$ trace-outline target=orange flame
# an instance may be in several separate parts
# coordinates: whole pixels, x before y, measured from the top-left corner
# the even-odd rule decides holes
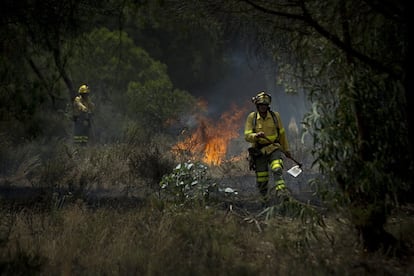
[[[174,146],[172,150],[176,153],[187,153],[191,155],[190,157],[200,160],[211,165],[220,165],[225,160],[228,147],[231,140],[239,137],[239,132],[243,125],[241,121],[244,115],[246,115],[244,109],[239,109],[235,106],[232,106],[228,112],[223,113],[217,121],[213,121],[210,119],[200,115],[198,118],[198,126],[196,130],[185,139]]]

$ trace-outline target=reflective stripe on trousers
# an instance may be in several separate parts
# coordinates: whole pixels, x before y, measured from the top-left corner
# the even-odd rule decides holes
[[[256,180],[259,190],[261,186],[262,188],[267,187],[267,183],[270,177],[269,172],[269,167],[273,174],[274,179],[274,183],[276,190],[285,189],[285,182],[283,178],[283,162],[282,157],[281,159],[282,154],[280,150],[276,150],[269,155],[266,155],[258,157],[255,162],[256,168]]]
[[[285,188],[285,182],[283,178],[283,160],[281,159],[275,159],[277,160],[273,160],[270,165],[272,172],[273,170],[275,186],[276,190],[281,190]]]
[[[88,141],[88,136],[76,136],[75,134],[74,139],[74,143],[78,144],[87,143]]]

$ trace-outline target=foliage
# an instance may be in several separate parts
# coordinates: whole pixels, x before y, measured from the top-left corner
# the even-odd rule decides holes
[[[41,81],[31,72],[26,59],[22,56],[17,57],[18,53],[11,53],[1,58],[0,67],[2,74],[0,93],[2,100],[0,104],[0,119],[2,123],[0,131],[4,133],[6,138],[13,142],[13,144],[18,144],[28,140],[43,137],[63,137],[66,135],[65,124],[59,124],[55,122],[65,120],[63,111],[65,106],[61,99],[62,95],[62,91],[57,87],[49,87]],[[53,110],[53,115],[48,111]],[[48,124],[49,128],[43,126]],[[43,62],[47,66],[48,62]]]
[[[224,3],[228,18],[225,21],[217,10],[221,10],[215,1],[206,1],[203,6],[213,19],[236,28],[244,27],[245,34],[256,35],[263,49],[272,53],[281,70],[281,84],[285,84],[288,92],[303,88],[308,91],[313,104],[312,113],[304,120],[314,140],[316,164],[326,176],[328,189],[340,187],[341,203],[346,202],[356,227],[362,235],[365,248],[371,251],[390,246],[383,228],[390,207],[398,207],[396,190],[407,190],[409,181],[412,176],[412,151],[405,157],[402,148],[410,149],[408,135],[412,126],[407,118],[409,104],[407,90],[404,86],[404,63],[407,53],[407,37],[408,27],[402,2],[398,1],[386,7],[368,2],[357,2],[353,1],[292,3],[288,6],[282,1],[229,1]],[[361,210],[367,210],[368,215],[358,216]],[[382,8],[391,9],[393,16]]]
[[[377,275],[385,271],[393,275],[403,275],[412,271],[412,259],[407,259],[405,263],[380,255],[367,255],[356,246],[355,236],[350,234],[352,225],[347,219],[331,213],[324,213],[325,228],[314,227],[318,222],[312,208],[301,210],[302,205],[292,201],[274,211],[284,215],[246,217],[245,210],[236,209],[237,201],[232,209],[224,209],[205,200],[210,187],[217,188],[210,180],[208,167],[200,163],[184,162],[174,174],[165,175],[166,179],[171,179],[166,188],[161,190],[162,197],[158,198],[149,193],[139,185],[146,187],[151,180],[149,176],[141,173],[159,166],[168,166],[162,161],[153,161],[159,153],[147,144],[140,148],[139,143],[100,145],[94,147],[76,148],[58,141],[46,142],[22,147],[15,157],[24,159],[26,153],[39,154],[39,158],[22,167],[29,172],[25,175],[33,184],[50,185],[59,184],[62,188],[69,183],[78,188],[78,194],[54,208],[35,209],[32,201],[11,201],[0,197],[0,274],[105,274],[109,272],[117,274],[218,274],[301,274],[350,274]],[[400,210],[387,225],[396,234],[412,242],[413,221],[409,210]],[[95,196],[98,191],[108,191],[109,201]],[[130,197],[126,197],[123,188],[129,185],[129,189],[135,188]],[[182,194],[183,202],[173,193],[175,183],[179,183],[176,192]],[[181,182],[191,185],[195,181],[199,182],[188,190]],[[21,184],[8,177],[14,186]]]
[[[148,186],[150,193],[159,192],[159,184],[163,177],[170,172],[174,164],[173,157],[169,155],[167,145],[163,145],[163,143],[157,143],[151,140],[140,145],[133,146],[133,143],[129,144],[128,155],[128,163],[131,174],[136,178],[142,179],[147,187]],[[160,140],[160,138],[154,139],[155,141]]]
[[[200,21],[200,17],[193,13],[186,14],[176,7],[174,1],[151,1],[146,3],[137,3],[128,8],[124,29],[127,30],[131,37],[154,58],[158,60],[162,60],[168,67],[168,74],[175,86],[191,91],[205,88],[224,76],[228,71],[228,63],[223,57],[229,42],[226,38],[224,41],[220,35],[220,26],[211,22],[207,23]],[[182,1],[180,4],[185,5]]]
[[[150,79],[141,83],[137,82],[131,82],[128,88],[127,95],[129,100],[128,107],[130,116],[142,120],[144,128],[152,128],[151,132],[159,132],[180,120],[181,116],[193,112],[195,99],[188,92],[172,88],[172,84],[168,77],[163,71],[160,65],[160,76],[163,72],[162,78],[154,79]]]
[[[67,120],[64,113],[65,108],[72,93],[69,79],[64,68],[71,53],[71,49],[64,49],[63,41],[71,42],[83,29],[92,24],[95,12],[88,12],[104,9],[102,5],[95,1],[52,1],[47,2],[27,1],[18,4],[7,1],[1,3],[1,14],[3,19],[0,32],[1,41],[1,51],[0,70],[2,74],[0,90],[0,94],[3,100],[0,105],[0,120],[5,123],[0,127],[2,132],[10,132],[9,139],[16,143],[20,143],[41,137],[65,137],[69,125],[61,124]],[[15,128],[11,133],[10,128]],[[63,86],[66,81],[67,87]]]
[[[108,128],[113,132],[105,137],[104,142],[118,140],[124,132],[141,132],[140,138],[164,129],[169,120],[176,120],[186,112],[190,112],[194,99],[186,92],[174,87],[191,87],[222,75],[226,62],[221,59],[222,47],[235,32],[243,32],[254,50],[261,49],[266,57],[271,53],[279,67],[279,80],[287,92],[305,88],[314,104],[305,121],[308,132],[314,141],[315,164],[326,177],[324,195],[333,190],[335,203],[346,204],[351,221],[363,236],[364,246],[373,251],[387,244],[384,226],[391,212],[412,193],[412,140],[408,134],[413,133],[409,110],[412,98],[407,83],[408,19],[406,6],[401,0],[388,3],[381,1],[292,1],[287,6],[286,1],[211,1],[166,1],[146,3],[138,1],[124,1],[120,4],[115,1],[30,1],[16,5],[8,1],[2,2],[0,81],[0,133],[7,141],[1,144],[1,152],[10,155],[1,159],[1,173],[22,172],[22,178],[4,178],[6,183],[20,183],[21,179],[31,178],[31,184],[56,186],[71,183],[80,187],[135,184],[126,156],[110,148],[100,151],[88,151],[85,159],[77,160],[69,149],[69,159],[65,155],[49,159],[44,158],[41,168],[33,175],[23,172],[32,162],[17,164],[23,159],[4,148],[42,137],[48,142],[50,137],[66,137],[70,131],[69,116],[62,111],[76,90],[71,83],[89,82],[99,108],[97,112],[98,133],[103,136]],[[179,188],[178,194],[185,200],[187,191],[184,186],[170,186]],[[113,165],[122,176],[111,174]],[[131,11],[138,7],[139,18]],[[184,181],[191,186],[192,176]],[[221,70],[214,70],[218,63]]]
[[[130,93],[130,97],[125,96],[130,82],[152,94],[162,93],[159,98],[164,100],[155,105],[157,113],[169,108],[157,122],[160,131],[165,125],[167,118],[173,120],[179,117],[193,100],[190,94],[182,90],[175,89],[169,78],[166,66],[161,62],[154,60],[138,43],[152,50],[153,44],[149,45],[144,43],[150,35],[146,34],[142,37],[138,37],[141,29],[146,27],[149,22],[165,21],[156,13],[143,17],[141,22],[130,20],[128,24],[133,23],[133,27],[128,30],[133,38],[119,28],[119,22],[113,19],[117,16],[123,19],[134,15],[134,3],[129,1],[121,4],[113,1],[102,3],[82,2],[76,1],[72,4],[66,1],[53,1],[44,9],[51,12],[41,18],[34,16],[43,5],[28,8],[24,12],[19,9],[25,9],[24,5],[11,9],[16,13],[4,14],[7,22],[0,34],[3,39],[4,53],[0,64],[3,74],[0,92],[3,100],[0,106],[0,118],[6,123],[1,125],[4,132],[13,126],[16,130],[9,135],[13,141],[20,142],[25,139],[32,139],[43,136],[55,136],[63,137],[71,133],[70,97],[74,95],[78,85],[85,82],[90,85],[93,99],[98,107],[95,116],[95,132],[100,142],[119,140],[130,125],[145,125],[148,121],[148,116],[140,121],[134,109],[138,106],[129,106],[131,98],[136,105],[141,103],[136,98],[136,88]],[[152,6],[135,3],[138,11],[145,15],[144,10]],[[50,26],[49,22],[60,22],[53,25],[53,30],[46,31],[45,26]],[[64,11],[54,10],[54,7],[65,7]],[[27,14],[27,18],[19,17],[23,14]],[[50,124],[53,128],[42,128]],[[177,110],[170,108],[171,103]],[[166,29],[169,23],[163,23]],[[25,3],[30,7],[33,3]],[[100,126],[106,124],[106,129]],[[164,54],[160,58],[167,58]],[[173,68],[172,72],[179,72]]]
[[[160,183],[161,188],[168,196],[172,196],[172,200],[179,205],[198,204],[206,204],[209,200],[210,193],[217,189],[217,185],[208,175],[208,167],[199,162],[186,161],[188,162],[181,163],[176,166],[171,173],[163,177]]]
[[[111,31],[106,28],[100,28],[78,38],[83,41],[84,46],[78,50],[71,60],[69,67],[74,80],[78,83],[87,82],[92,90],[92,97],[97,102],[98,110],[96,125],[102,125],[104,121],[112,134],[119,137],[133,125],[138,125],[142,132],[156,124],[157,128],[152,128],[151,132],[163,132],[168,124],[176,120],[182,115],[191,111],[194,98],[187,92],[174,88],[167,73],[166,66],[150,57],[145,50],[135,45],[134,41],[125,32]],[[97,134],[108,135],[104,130],[100,129]]]

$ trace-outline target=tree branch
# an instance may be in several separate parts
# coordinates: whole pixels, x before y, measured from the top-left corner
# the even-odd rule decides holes
[[[398,79],[402,79],[402,73],[400,70],[391,68],[372,58],[360,52],[353,48],[350,44],[343,41],[340,38],[323,27],[315,20],[313,18],[307,9],[303,0],[300,2],[300,6],[297,7],[302,9],[302,14],[294,14],[282,12],[277,11],[266,8],[257,4],[250,0],[243,0],[254,8],[264,13],[276,16],[292,19],[306,23],[310,27],[311,27],[316,31],[322,36],[328,40],[346,54],[355,58],[366,64],[372,68],[379,71],[387,73],[393,77]]]

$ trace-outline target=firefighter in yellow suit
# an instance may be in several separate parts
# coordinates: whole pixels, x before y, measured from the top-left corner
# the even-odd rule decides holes
[[[251,159],[253,155],[253,166],[256,176],[256,183],[265,203],[269,200],[269,192],[268,183],[270,178],[269,167],[273,175],[274,183],[274,188],[278,195],[286,195],[287,190],[283,176],[283,165],[282,152],[286,157],[291,158],[289,147],[285,131],[279,113],[270,110],[271,96],[262,90],[251,100],[256,106],[257,111],[249,114],[246,120],[244,134],[246,141],[251,143],[249,150]]]
[[[94,105],[91,101],[89,97],[90,90],[88,85],[84,84],[79,87],[78,94],[74,99],[73,104],[74,135],[74,143],[78,145],[85,146],[88,144],[91,133],[92,122],[91,122],[94,109]]]

